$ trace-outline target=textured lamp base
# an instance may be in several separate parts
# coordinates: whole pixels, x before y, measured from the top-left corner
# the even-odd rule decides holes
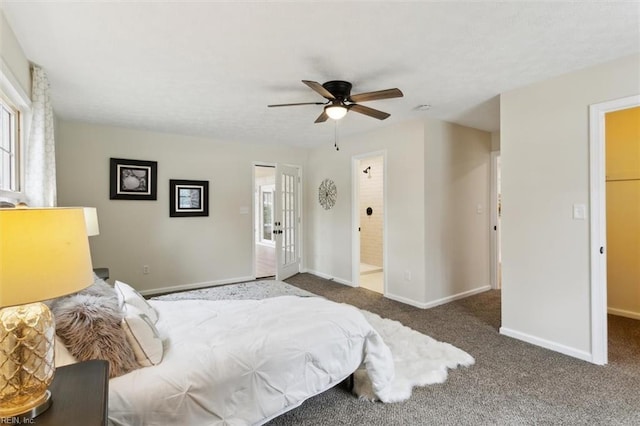
[[[39,400],[39,404],[35,406],[27,411],[20,413],[11,415],[10,417],[0,417],[0,424],[20,424],[20,422],[24,422],[24,419],[31,419],[36,417],[46,411],[51,405],[51,393],[48,389],[44,395],[44,397]]]
[[[13,417],[32,418],[45,411],[51,405],[51,394],[47,389],[52,381],[54,373],[54,339],[55,331],[53,319],[50,311],[47,306],[41,303],[30,304],[0,309],[0,419],[5,418],[9,419]]]

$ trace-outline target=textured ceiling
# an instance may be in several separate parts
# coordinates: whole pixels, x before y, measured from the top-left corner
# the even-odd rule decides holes
[[[338,132],[344,137],[424,115],[490,131],[499,130],[499,94],[543,79],[640,52],[639,2],[573,2],[551,1],[529,2],[327,1],[323,2],[117,1],[48,1],[40,2],[0,0],[0,4],[28,59],[48,71],[55,113],[63,119],[203,136],[230,141],[310,146],[333,141],[334,121],[314,125],[322,106],[267,108],[266,104],[324,100],[300,81],[306,79],[321,82],[336,79],[352,81],[354,93],[398,87],[406,94],[404,98],[367,102],[367,106],[389,112],[392,116],[383,122],[351,112],[338,124]],[[419,104],[433,105],[429,111],[415,111]]]

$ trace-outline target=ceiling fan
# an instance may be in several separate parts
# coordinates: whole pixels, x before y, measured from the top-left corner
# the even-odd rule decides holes
[[[388,118],[391,114],[358,104],[358,102],[364,102],[376,100],[394,98],[403,96],[402,91],[396,88],[370,92],[353,95],[350,94],[352,86],[350,82],[338,80],[328,81],[323,84],[313,81],[303,80],[301,81],[327,100],[326,102],[310,102],[268,105],[268,107],[298,106],[301,105],[325,105],[323,111],[315,121],[315,123],[325,122],[328,118],[338,120],[344,117],[348,111],[353,111],[381,120]]]

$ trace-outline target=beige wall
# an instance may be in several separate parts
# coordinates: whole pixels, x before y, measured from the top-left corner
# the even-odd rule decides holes
[[[306,199],[305,212],[308,239],[306,247],[306,263],[310,271],[346,284],[352,284],[352,237],[355,224],[352,218],[352,157],[386,150],[387,202],[386,214],[387,228],[387,294],[404,298],[415,303],[421,303],[424,299],[424,193],[422,183],[424,179],[424,125],[421,120],[380,127],[377,131],[348,138],[341,138],[339,151],[327,144],[311,150],[305,189],[309,195]],[[336,184],[338,193],[335,207],[326,211],[317,203],[318,187],[325,178],[332,179]],[[412,280],[405,280],[404,271],[412,272]]]
[[[500,133],[501,132],[497,131],[491,133],[491,151],[500,151]]]
[[[309,156],[308,192],[315,191],[324,178],[333,178],[338,188],[338,200],[334,209],[325,212],[313,197],[308,198],[306,208],[308,231],[307,264],[310,271],[350,284],[352,279],[352,233],[351,204],[351,158],[384,150],[386,158],[386,210],[387,242],[386,296],[421,307],[429,307],[489,288],[489,219],[488,215],[491,137],[489,133],[436,120],[416,120],[383,128],[371,133],[341,140],[339,152],[327,146],[313,150]]]
[[[490,209],[490,170],[491,134],[486,132],[436,120],[427,120],[425,126],[425,208],[426,254],[425,258],[426,278],[426,302],[435,304],[448,301],[452,298],[489,289]]]
[[[181,286],[228,282],[252,278],[252,223],[252,161],[274,162],[279,161],[306,166],[306,152],[292,147],[250,146],[215,140],[61,121],[58,128],[57,151],[58,202],[62,206],[97,206],[100,226],[100,235],[90,238],[94,266],[109,267],[112,277],[147,292]],[[158,161],[158,201],[109,200],[109,161],[109,157]],[[209,180],[210,189],[210,217],[169,218],[169,179]],[[143,275],[143,265],[149,265],[151,273]]]
[[[503,213],[502,222],[502,333],[588,360],[591,351],[590,324],[589,220],[572,220],[572,205],[585,204],[589,212],[589,105],[637,94],[640,90],[640,56],[636,55],[562,76],[506,93],[501,96],[501,150]]]
[[[7,69],[15,79],[17,83],[30,99],[31,88],[30,65],[23,52],[21,47],[7,21],[2,11],[0,9],[0,54],[2,67],[4,73]]]
[[[359,176],[359,196],[360,242],[360,261],[367,264],[382,267],[383,265],[383,217],[384,219],[383,187],[384,165],[382,156],[376,156],[360,160],[357,171],[360,171]],[[369,206],[373,211],[372,215],[367,215],[366,211]],[[367,174],[361,172],[368,167],[372,167]]]

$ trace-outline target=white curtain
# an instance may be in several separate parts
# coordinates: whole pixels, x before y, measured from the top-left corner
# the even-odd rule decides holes
[[[54,128],[53,112],[49,92],[49,84],[47,76],[44,70],[35,64],[32,70],[32,110],[31,125],[25,151],[25,193],[29,207],[52,207],[56,205],[56,178],[55,155]]]

